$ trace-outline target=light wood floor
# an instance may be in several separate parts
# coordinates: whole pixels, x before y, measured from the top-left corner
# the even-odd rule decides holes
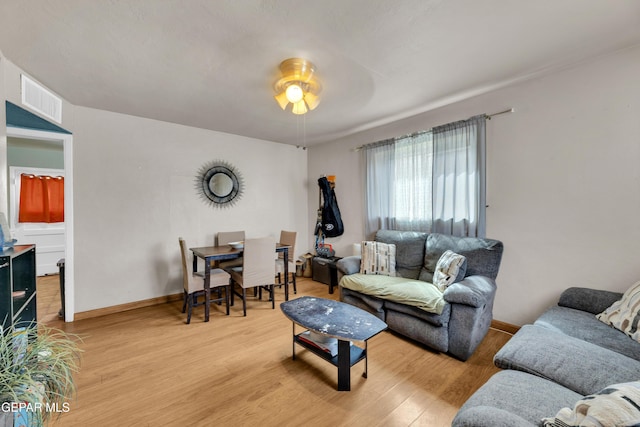
[[[369,340],[369,378],[363,378],[364,361],[351,368],[351,392],[337,392],[337,369],[297,346],[297,360],[292,360],[291,325],[277,305],[284,300],[282,289],[277,289],[275,311],[267,301],[249,301],[247,318],[242,317],[241,304],[236,303],[228,317],[224,315],[223,307],[212,306],[211,322],[203,323],[203,307],[196,308],[191,325],[186,325],[180,301],[66,324],[57,319],[58,303],[51,301],[55,318],[49,315],[49,325],[83,336],[81,369],[77,377],[78,397],[70,403],[70,410],[52,423],[54,427],[79,426],[301,426],[448,426],[461,404],[497,370],[492,363],[493,354],[509,339],[511,335],[492,329],[474,355],[466,363],[430,350],[387,331]],[[337,299],[337,293],[329,296],[327,285],[299,277],[298,295],[311,295]],[[47,298],[39,287],[40,302]]]
[[[37,297],[36,301],[37,307],[37,320],[42,323],[47,323],[58,320],[58,314],[61,307],[60,291],[59,274],[52,274],[54,275],[41,276],[37,277],[36,287],[37,291]]]

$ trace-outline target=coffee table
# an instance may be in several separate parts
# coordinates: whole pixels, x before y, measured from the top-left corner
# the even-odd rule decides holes
[[[280,307],[285,316],[291,320],[293,325],[293,355],[291,359],[295,360],[295,344],[299,345],[332,364],[338,368],[338,391],[350,391],[350,367],[365,359],[365,369],[362,377],[367,377],[367,341],[387,328],[387,324],[370,313],[351,305],[333,300],[315,297],[304,296],[296,299],[281,303]],[[336,338],[338,343],[338,354],[334,356],[324,351],[301,337],[305,332],[296,334],[296,324],[309,331],[331,338]],[[364,348],[351,344],[351,342],[359,342],[364,343]]]

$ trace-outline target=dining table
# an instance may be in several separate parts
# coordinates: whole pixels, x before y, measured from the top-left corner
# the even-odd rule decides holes
[[[222,245],[220,246],[212,246],[189,248],[193,255],[193,271],[195,274],[198,270],[198,259],[204,259],[204,279],[205,301],[205,322],[209,322],[210,306],[210,274],[212,261],[219,261],[235,259],[243,256],[243,248],[235,248],[229,245]],[[283,259],[287,260],[289,251],[291,246],[279,243],[276,243],[275,252],[283,254]],[[284,262],[285,294],[285,299],[287,302],[289,298],[288,285],[288,262]],[[275,277],[275,261],[274,263],[274,279]]]

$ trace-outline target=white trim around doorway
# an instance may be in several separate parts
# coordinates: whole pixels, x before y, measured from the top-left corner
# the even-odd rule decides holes
[[[65,194],[65,275],[64,279],[65,289],[65,322],[73,322],[75,310],[74,301],[74,232],[73,226],[74,222],[73,209],[73,136],[69,134],[50,132],[6,126],[7,137],[11,137],[33,139],[47,141],[63,142],[64,158],[65,182],[64,188]]]

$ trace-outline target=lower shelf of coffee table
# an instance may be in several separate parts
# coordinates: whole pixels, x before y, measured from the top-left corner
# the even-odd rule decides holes
[[[294,342],[304,348],[308,350],[330,363],[337,367],[338,365],[338,355],[332,356],[331,353],[322,350],[317,347],[299,338],[299,334],[294,336]],[[366,349],[363,349],[355,345],[350,345],[350,362],[349,367],[353,366],[359,362],[366,358]]]

